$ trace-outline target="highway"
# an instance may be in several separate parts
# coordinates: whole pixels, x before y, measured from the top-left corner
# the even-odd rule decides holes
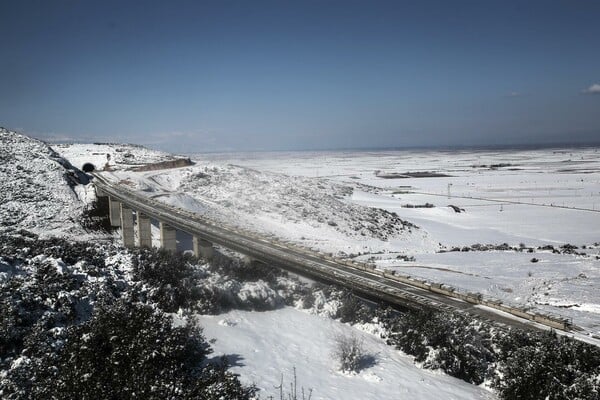
[[[266,264],[283,268],[299,274],[345,286],[357,294],[367,298],[386,302],[403,308],[422,309],[427,308],[444,311],[457,311],[481,318],[502,327],[516,327],[526,329],[549,329],[538,323],[484,307],[392,279],[363,265],[336,259],[315,251],[295,246],[232,227],[227,227],[204,218],[200,215],[164,203],[139,194],[118,183],[109,182],[96,172],[93,181],[94,185],[108,196],[127,205],[133,209],[182,231],[251,257]]]

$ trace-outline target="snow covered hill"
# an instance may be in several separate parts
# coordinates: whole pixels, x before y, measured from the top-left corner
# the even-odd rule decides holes
[[[85,163],[90,163],[94,165],[97,170],[102,170],[106,167],[111,170],[127,169],[150,163],[173,160],[177,157],[171,154],[155,150],[152,150],[140,145],[112,143],[104,143],[86,144],[75,143],[71,144],[59,144],[53,145],[53,149],[75,166],[81,170]]]
[[[382,252],[400,248],[415,251],[435,251],[440,247],[419,227],[402,219],[395,213],[380,208],[368,207],[356,204],[351,201],[353,190],[351,186],[324,180],[317,180],[259,171],[233,165],[208,163],[196,158],[196,165],[183,168],[139,173],[123,170],[103,173],[105,177],[127,184],[142,195],[201,214],[218,222],[286,240],[320,251],[334,253],[340,256],[362,253]]]
[[[45,237],[66,235],[68,233],[74,237],[85,233],[78,221],[83,210],[86,196],[85,188],[77,183],[83,178],[71,165],[48,146],[42,142],[0,127],[0,231],[8,231],[26,229]]]

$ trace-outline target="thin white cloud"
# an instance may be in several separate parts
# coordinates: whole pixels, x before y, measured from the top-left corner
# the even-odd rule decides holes
[[[582,93],[587,94],[600,94],[600,84],[596,83],[594,84],[593,84],[586,89],[583,90]]]
[[[514,92],[510,92],[508,96],[511,97],[519,97],[523,95],[519,92],[513,91]]]

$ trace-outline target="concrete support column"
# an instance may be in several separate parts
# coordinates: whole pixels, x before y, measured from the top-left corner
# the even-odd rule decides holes
[[[122,233],[123,245],[126,247],[134,247],[134,235],[133,220],[132,209],[121,203],[120,206],[120,222]]]
[[[165,250],[172,251],[176,251],[176,230],[172,227],[165,223],[160,222],[160,234],[161,248]]]
[[[143,247],[152,248],[152,241],[151,222],[149,216],[146,215],[138,211],[136,213],[137,217],[138,237],[138,243],[139,247]]]
[[[109,209],[110,223],[112,227],[119,227],[120,225],[120,202],[115,200],[111,197],[109,197]]]
[[[213,248],[213,244],[210,242],[199,237],[194,235],[193,238],[193,250],[196,257],[207,259],[211,259],[214,253]]]

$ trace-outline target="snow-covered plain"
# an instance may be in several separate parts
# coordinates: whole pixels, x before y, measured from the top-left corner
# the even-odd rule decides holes
[[[592,334],[600,335],[600,245],[600,152],[598,148],[480,151],[298,152],[282,153],[208,154],[197,156],[206,162],[235,164],[269,173],[280,173],[320,181],[324,180],[352,187],[353,191],[348,201],[362,206],[380,208],[396,213],[399,217],[420,227],[421,242],[429,245],[411,246],[412,242],[399,243],[393,239],[378,243],[368,242],[358,259],[373,261],[377,266],[451,285],[464,290],[479,292],[507,303],[525,305],[544,312],[568,317]],[[506,243],[514,249],[526,245],[526,251],[505,250],[457,252],[438,252],[458,247],[470,246],[478,243],[497,245]],[[542,250],[537,248],[550,245],[558,249],[567,243],[579,247],[575,252]],[[329,251],[338,252],[344,249],[331,242]],[[457,213],[447,205],[463,208],[465,212]],[[413,256],[415,261],[404,261],[398,257]],[[430,203],[432,208],[411,207]],[[531,263],[534,257],[540,262]]]

